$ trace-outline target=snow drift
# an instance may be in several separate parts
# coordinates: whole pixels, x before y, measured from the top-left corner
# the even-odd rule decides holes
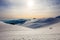
[[[59,32],[60,28],[60,23],[58,23],[48,26],[36,29],[33,29],[22,26],[18,25],[20,26],[7,24],[6,23],[0,22],[0,40],[23,40],[23,38],[26,40],[30,39],[33,40],[31,39],[36,40],[34,39],[40,40],[38,39],[43,40],[47,39],[46,40],[48,39],[55,40],[56,37],[56,40],[58,40],[60,37],[60,30]],[[50,29],[51,28],[53,29]]]

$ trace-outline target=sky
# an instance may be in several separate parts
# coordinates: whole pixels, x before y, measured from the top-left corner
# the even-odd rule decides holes
[[[0,0],[0,20],[3,19],[8,19],[21,18],[45,18],[59,16],[60,14],[60,0]]]

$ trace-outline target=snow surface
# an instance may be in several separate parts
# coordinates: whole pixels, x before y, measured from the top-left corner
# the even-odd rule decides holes
[[[6,24],[2,22],[0,22],[0,40],[60,40],[59,37],[60,39],[60,22],[52,25],[40,28],[36,29],[33,29],[22,26],[18,25],[14,25]]]

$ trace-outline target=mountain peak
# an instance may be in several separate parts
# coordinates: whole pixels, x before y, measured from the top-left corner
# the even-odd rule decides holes
[[[58,18],[60,18],[60,16],[55,17]]]

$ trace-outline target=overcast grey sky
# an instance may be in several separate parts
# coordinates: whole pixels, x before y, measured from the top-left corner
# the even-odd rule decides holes
[[[6,19],[11,18],[33,18],[34,17],[38,18],[47,17],[52,17],[60,15],[60,0],[0,0],[0,20],[3,19],[8,18]]]

